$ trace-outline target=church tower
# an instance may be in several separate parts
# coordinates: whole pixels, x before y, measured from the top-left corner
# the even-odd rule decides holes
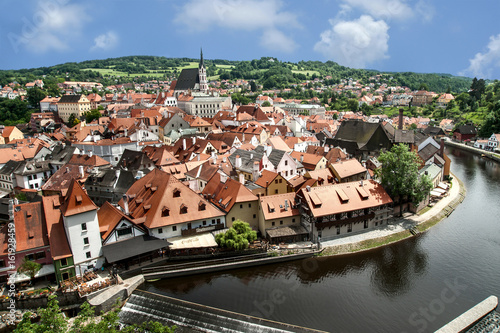
[[[202,50],[201,48],[201,53],[199,67],[198,71],[199,81],[199,89],[201,92],[208,93],[208,87],[206,74],[206,70],[204,66],[204,63]]]

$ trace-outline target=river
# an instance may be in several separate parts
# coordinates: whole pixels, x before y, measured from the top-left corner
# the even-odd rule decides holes
[[[408,239],[392,245],[362,253],[344,256],[309,259],[297,262],[165,280],[146,284],[141,288],[154,292],[202,304],[288,323],[333,332],[432,332],[491,295],[500,296],[500,165],[491,161],[458,149],[447,148],[447,153],[452,161],[452,172],[464,182],[468,192],[464,202],[447,218],[419,237]]]

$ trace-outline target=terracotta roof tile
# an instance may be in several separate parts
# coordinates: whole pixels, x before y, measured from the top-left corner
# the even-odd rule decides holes
[[[64,202],[61,207],[61,211],[64,216],[70,216],[78,214],[97,209],[97,207],[80,185],[76,179],[72,179],[64,199]]]
[[[50,246],[51,255],[54,260],[71,257],[72,255],[65,231],[60,208],[61,204],[62,198],[56,195],[57,196],[43,196],[42,201]]]

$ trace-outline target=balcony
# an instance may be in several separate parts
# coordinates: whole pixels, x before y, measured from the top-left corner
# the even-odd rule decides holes
[[[376,213],[372,212],[368,214],[355,217],[347,218],[343,218],[338,220],[333,218],[332,219],[328,219],[325,217],[323,217],[321,222],[316,222],[315,225],[317,230],[321,230],[328,227],[328,228],[338,226],[347,225],[353,223],[357,223],[362,222],[366,220],[370,220],[374,218]]]

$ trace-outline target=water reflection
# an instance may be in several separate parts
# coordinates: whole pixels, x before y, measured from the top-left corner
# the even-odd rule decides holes
[[[425,273],[427,265],[427,255],[420,246],[420,242],[422,235],[381,249],[382,254],[372,258],[375,266],[371,278],[371,284],[375,287],[375,291],[382,295],[392,297],[401,295],[409,291],[415,281],[415,278]]]

